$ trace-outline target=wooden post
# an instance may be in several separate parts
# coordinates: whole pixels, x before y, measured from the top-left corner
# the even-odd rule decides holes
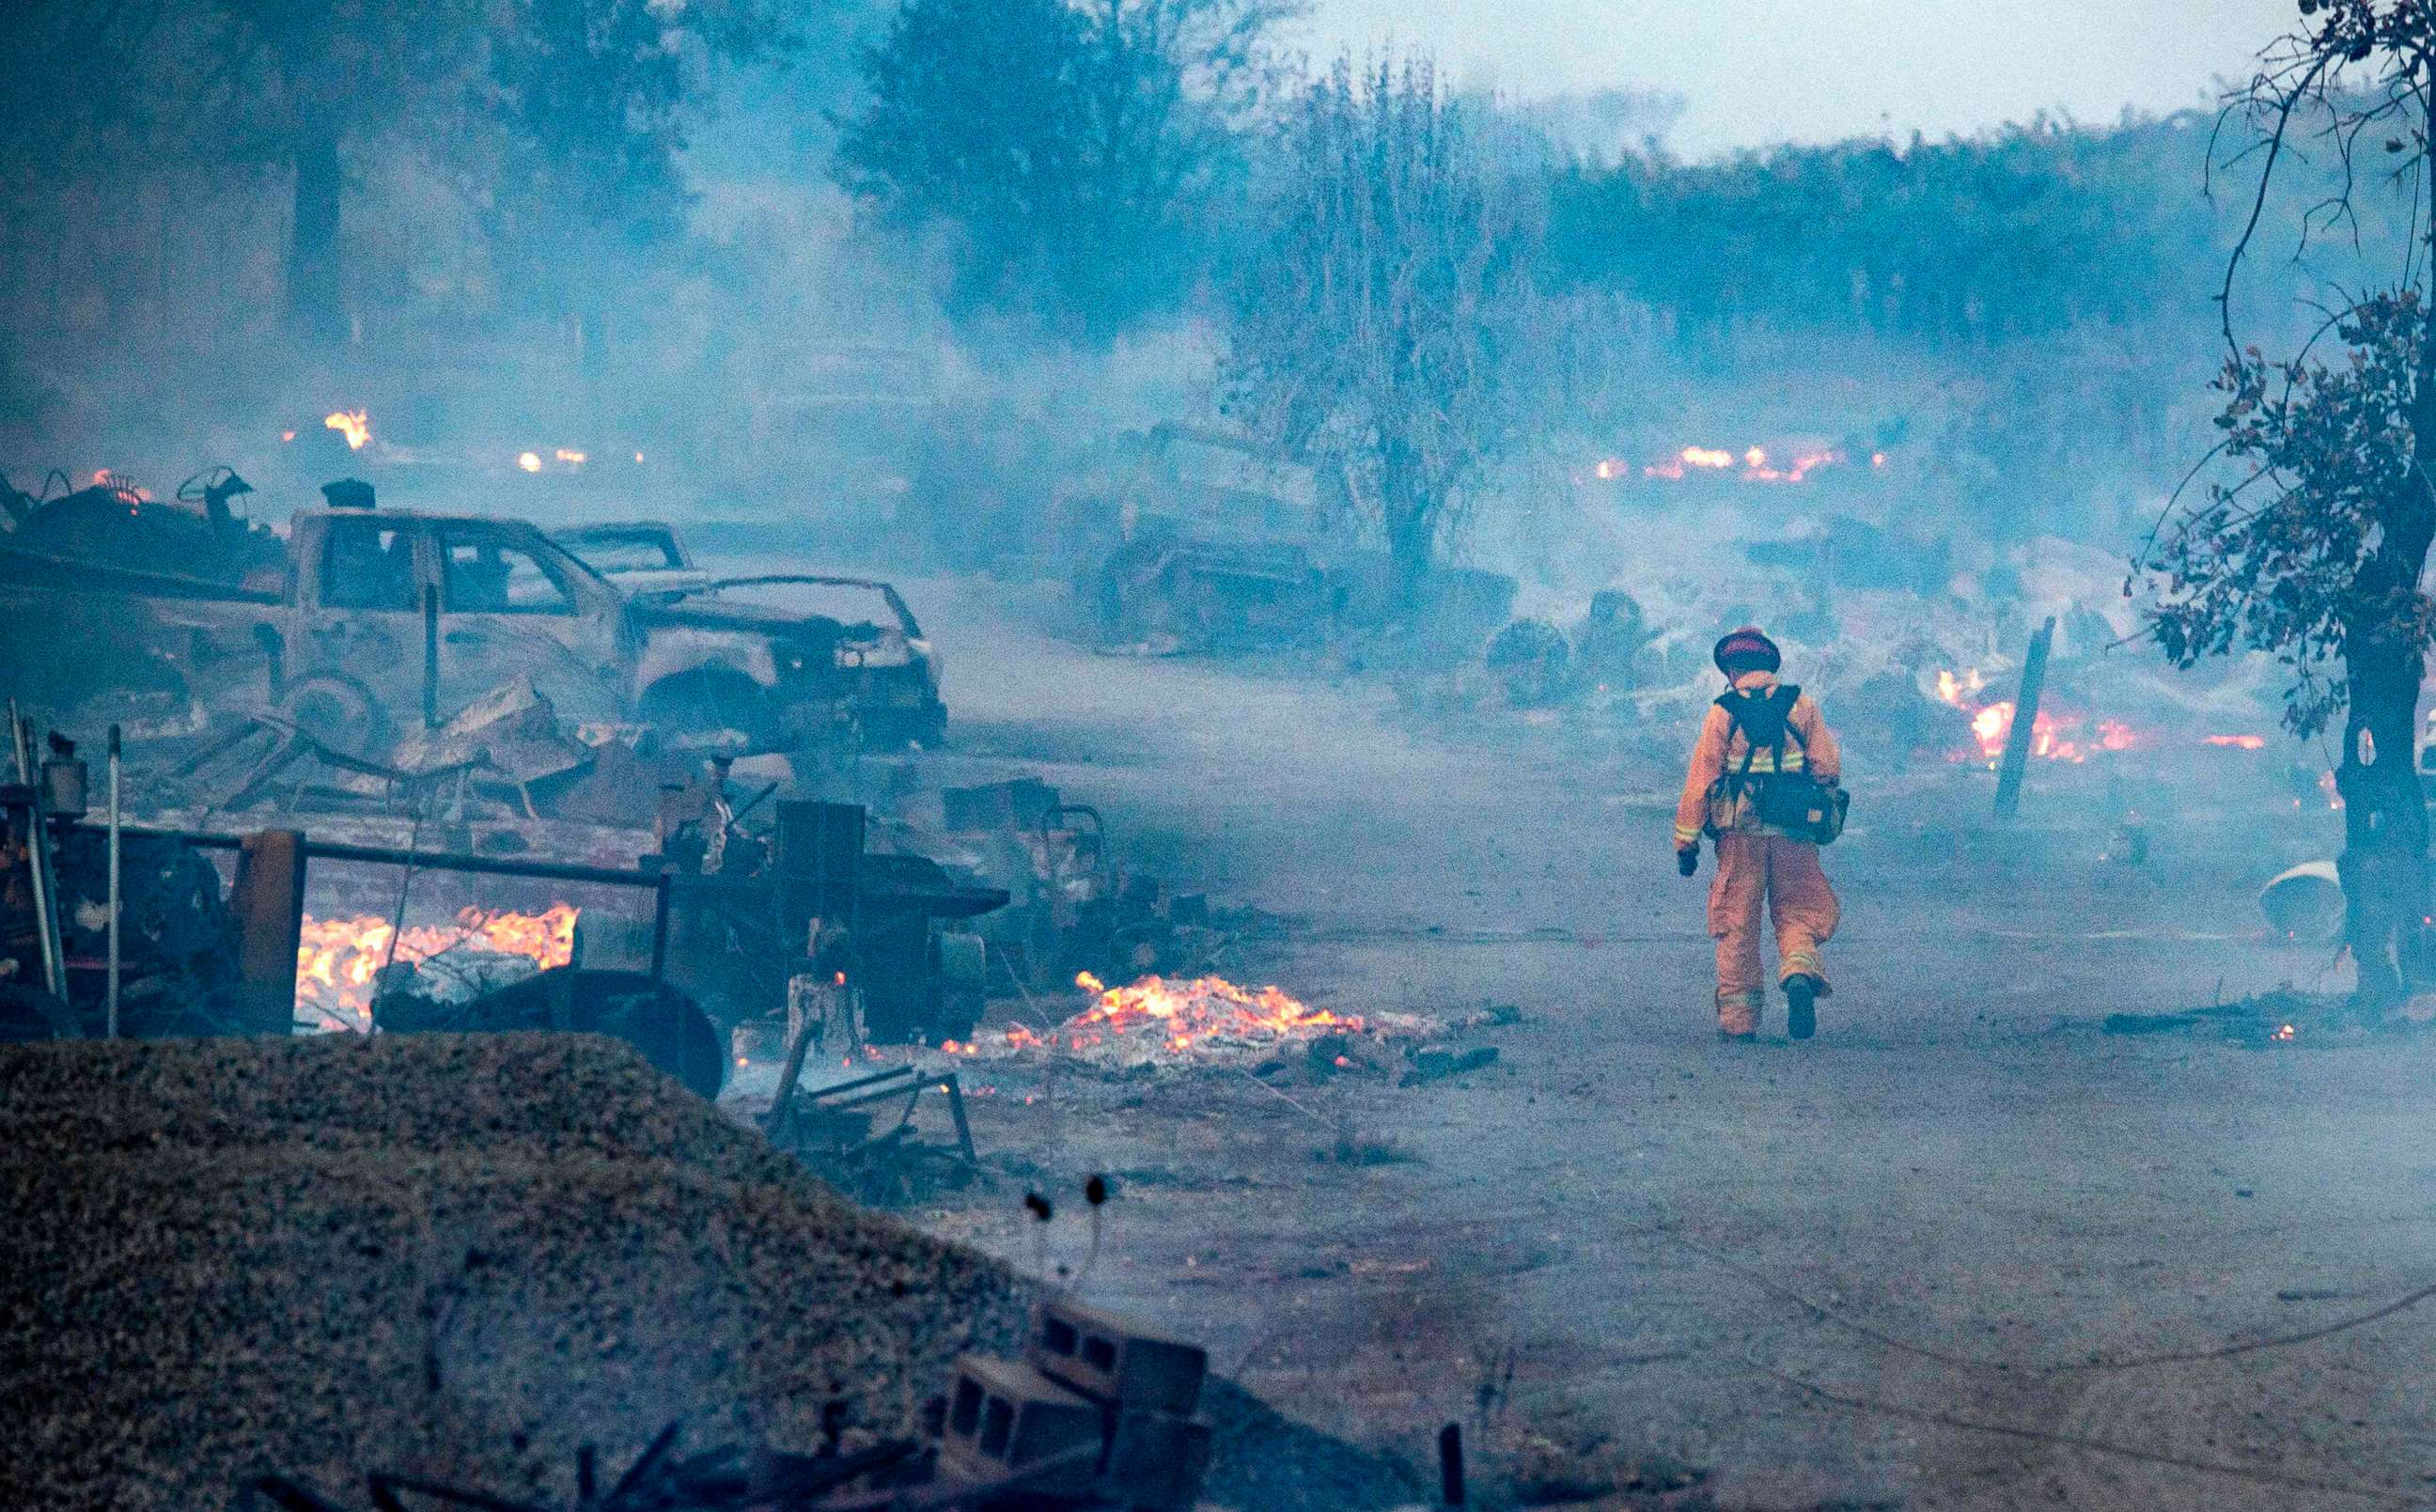
[[[293,1032],[296,968],[301,942],[306,860],[303,832],[291,830],[267,830],[243,837],[232,901],[240,927],[239,953],[241,1032],[283,1035]]]
[[[2017,813],[2021,786],[2033,743],[2036,719],[2057,619],[2049,616],[2029,642],[2016,696],[2014,713],[2001,767],[1994,808],[1996,816],[2009,819]]]
[[[438,713],[439,655],[440,637],[438,587],[426,583],[422,593],[423,643],[422,718],[426,730],[436,729],[440,723]]]
[[[763,1123],[765,1136],[774,1142],[784,1137],[809,1042],[818,1031],[818,1022],[809,1011],[798,1013],[795,983],[808,979],[797,977],[790,980],[789,1002],[792,1032],[786,1051],[778,1087]]]

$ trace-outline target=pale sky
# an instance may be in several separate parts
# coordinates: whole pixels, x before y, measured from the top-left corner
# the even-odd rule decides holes
[[[2084,121],[2112,122],[2127,104],[2159,113],[2213,100],[2217,76],[2246,78],[2257,49],[2298,18],[2294,0],[1314,0],[1302,38],[1315,61],[1350,48],[1357,56],[1385,42],[1430,50],[1454,82],[1491,85],[1522,99],[1624,85],[1680,94],[1689,103],[1670,143],[1695,157],[1740,147],[1920,130],[1935,137],[2061,109]]]

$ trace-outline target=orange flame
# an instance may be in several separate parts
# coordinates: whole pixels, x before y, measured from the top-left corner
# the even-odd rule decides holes
[[[387,919],[374,916],[325,919],[304,916],[297,961],[295,1006],[301,1015],[312,1017],[330,1028],[361,1028],[371,1024],[374,979],[386,962],[419,964],[454,951],[472,951],[526,957],[543,968],[567,965],[571,960],[578,908],[560,902],[539,914],[467,908],[461,911],[453,926],[411,926],[396,936],[392,955],[392,927]]]
[[[1687,477],[1687,472],[1731,473],[1745,481],[1801,483],[1819,469],[1846,461],[1843,451],[1831,448],[1797,452],[1787,465],[1773,464],[1768,448],[1753,443],[1738,453],[1724,448],[1687,446],[1670,458],[1643,466],[1640,473],[1645,478],[1675,480]],[[1601,480],[1626,476],[1626,466],[1611,460],[1602,460],[1593,470]],[[1884,466],[1884,453],[1872,453],[1872,466]]]
[[[1309,1006],[1274,986],[1245,988],[1215,976],[1172,981],[1151,974],[1125,987],[1111,988],[1087,971],[1076,977],[1076,985],[1096,997],[1093,1004],[1044,1036],[1015,1025],[1006,1032],[1009,1043],[1019,1048],[1039,1046],[1079,1051],[1113,1039],[1156,1040],[1154,1054],[1166,1060],[1186,1056],[1202,1041],[1263,1044],[1336,1030],[1359,1033],[1365,1028],[1361,1018]]]
[[[2213,734],[2205,737],[2205,743],[2212,746],[2250,751],[2263,750],[2267,743],[2266,738],[2253,734]]]
[[[366,409],[334,411],[325,416],[323,423],[325,428],[343,432],[351,451],[359,450],[368,443],[371,435]]]
[[[2029,748],[2030,756],[2076,764],[2085,762],[2092,752],[2119,752],[2132,749],[2140,742],[2137,733],[2124,721],[2102,718],[2084,735],[2085,721],[2081,716],[2042,709],[2034,719]],[[1975,669],[1960,673],[1940,670],[1935,684],[1938,699],[1971,715],[1971,735],[1975,748],[1955,753],[1953,759],[1995,762],[2002,758],[2011,734],[2017,705],[2010,700],[1980,704],[1975,696],[1987,686],[1985,678]]]

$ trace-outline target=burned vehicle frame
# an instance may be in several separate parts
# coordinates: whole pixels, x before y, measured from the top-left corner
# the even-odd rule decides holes
[[[579,527],[555,532],[553,539],[639,603],[713,616],[727,610],[792,618],[835,645],[830,671],[842,690],[864,746],[877,749],[939,745],[946,739],[947,712],[941,698],[939,658],[907,601],[893,584],[880,580],[823,573],[759,573],[721,577],[701,569],[674,526],[663,521],[640,520]],[[793,598],[826,600],[819,608],[784,601],[787,590],[798,590]],[[850,597],[861,603],[850,612],[839,601]]]
[[[847,626],[828,618],[681,592],[632,595],[524,521],[370,509],[370,488],[357,484],[362,504],[297,513],[279,554],[232,581],[26,547],[43,537],[24,525],[0,543],[0,619],[15,629],[0,645],[36,702],[145,692],[183,713],[200,701],[268,707],[305,717],[332,748],[357,752],[419,708],[425,723],[518,675],[526,675],[564,716],[579,721],[645,721],[757,750],[805,749],[876,729],[935,732],[944,721],[927,663],[891,681]]]

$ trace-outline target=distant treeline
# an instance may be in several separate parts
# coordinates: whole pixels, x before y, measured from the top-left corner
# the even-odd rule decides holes
[[[2047,336],[2093,322],[2210,322],[2231,236],[2246,208],[2246,175],[2221,175],[2212,202],[2204,180],[2214,119],[2197,112],[2102,128],[2046,121],[1940,142],[1859,141],[1742,153],[1721,163],[1685,165],[1660,154],[1557,168],[1553,183],[1548,254],[1552,276],[1566,286],[1606,288],[1651,305],[1687,346],[1712,342],[1749,329],[1841,331],[1940,349]],[[2288,233],[2290,209],[2279,205],[2277,232]],[[2271,240],[2279,254],[2292,245],[2288,233]]]

